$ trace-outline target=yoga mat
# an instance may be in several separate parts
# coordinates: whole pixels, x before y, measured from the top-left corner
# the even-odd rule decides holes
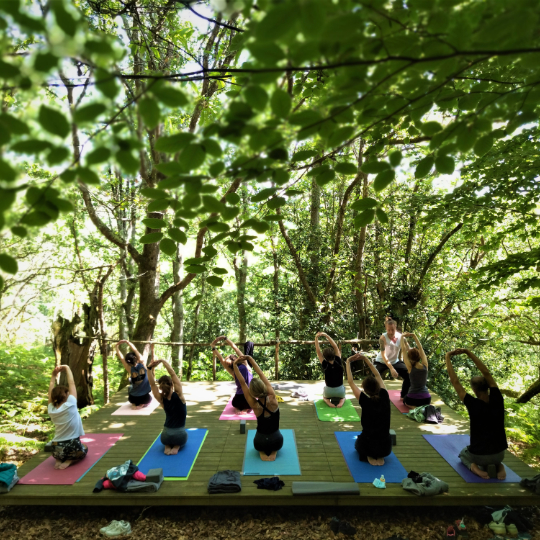
[[[284,442],[282,449],[277,452],[276,460],[272,462],[266,462],[261,460],[259,452],[253,446],[253,440],[257,430],[249,430],[246,440],[246,444],[243,467],[243,475],[250,475],[271,476],[278,475],[301,475],[301,471],[295,438],[294,430],[290,429],[279,430],[283,436]]]
[[[165,455],[164,450],[165,446],[160,441],[161,432],[151,446],[137,464],[142,473],[147,474],[150,469],[159,468],[163,468],[164,480],[187,480],[199,453],[208,432],[207,429],[190,428],[185,430],[188,434],[188,439],[186,445],[179,451],[177,455]]]
[[[315,402],[315,406],[318,418],[321,421],[327,422],[331,421],[338,422],[346,421],[351,422],[361,422],[357,412],[352,403],[349,399],[346,399],[342,407],[340,408],[331,408],[325,403],[323,399],[321,399]]]
[[[515,483],[519,482],[521,478],[506,465],[505,466],[507,476],[505,480],[489,479],[483,479],[471,472],[460,460],[459,454],[462,449],[470,444],[470,436],[467,434],[452,434],[450,435],[422,435],[426,440],[457,473],[468,483]]]
[[[388,390],[390,400],[398,410],[402,413],[407,413],[411,410],[410,409],[404,405],[402,401],[400,401],[401,395],[401,394],[400,390]]]
[[[393,452],[388,456],[384,458],[385,462],[384,466],[373,466],[366,462],[360,462],[358,453],[354,447],[356,439],[361,432],[334,432],[335,435],[349,470],[355,482],[372,483],[374,479],[384,475],[386,483],[400,483],[408,474]]]
[[[256,416],[252,411],[246,414],[237,414],[234,407],[232,405],[232,396],[231,398],[220,416],[219,420],[256,420]]]
[[[292,489],[293,495],[322,495],[327,494],[360,495],[359,487],[357,483],[351,482],[292,482]]]
[[[160,404],[152,394],[152,401],[148,406],[141,409],[137,409],[135,410],[131,409],[131,403],[127,402],[123,404],[116,410],[111,415],[132,416],[146,416],[151,414]]]
[[[88,448],[88,452],[85,458],[63,470],[54,470],[55,460],[51,455],[44,461],[21,479],[19,480],[18,484],[35,485],[72,485],[86,474],[123,435],[122,433],[118,434],[100,434],[87,434],[80,439]]]

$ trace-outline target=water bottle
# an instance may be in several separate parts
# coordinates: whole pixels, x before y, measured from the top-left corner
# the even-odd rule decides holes
[[[380,480],[381,483],[385,485],[385,480],[384,475],[381,475]]]

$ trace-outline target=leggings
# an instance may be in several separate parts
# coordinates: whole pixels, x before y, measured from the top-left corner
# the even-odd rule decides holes
[[[81,442],[79,437],[74,439],[63,441],[52,441],[53,449],[53,456],[56,460],[60,460],[63,464],[66,461],[75,461],[86,457],[89,448]]]
[[[271,434],[264,434],[257,431],[254,438],[254,448],[259,452],[264,452],[268,456],[270,456],[272,452],[280,450],[283,446],[283,437],[279,430]]]
[[[244,394],[235,394],[235,395],[232,400],[232,406],[242,411],[251,409],[251,407],[247,401]]]
[[[483,469],[485,467],[489,465],[498,465],[502,463],[504,458],[505,452],[504,450],[500,452],[494,454],[484,455],[478,455],[474,454],[469,451],[468,447],[464,447],[460,452],[459,457],[464,465],[470,470],[472,462],[474,463]]]
[[[368,461],[368,456],[374,459],[387,457],[392,452],[392,443],[389,433],[387,438],[385,437],[381,439],[373,439],[368,436],[364,436],[360,433],[355,442],[355,448],[359,455],[359,461]]]
[[[144,405],[150,404],[152,400],[152,397],[150,393],[139,396],[134,396],[130,394],[128,394],[128,401],[135,406]]]
[[[188,439],[188,435],[185,428],[170,428],[164,427],[162,431],[160,440],[163,445],[168,446],[180,446],[180,448],[184,447]]]
[[[346,393],[344,385],[342,385],[338,387],[333,387],[325,386],[323,392],[323,397],[326,398],[341,398],[339,399],[345,398]]]
[[[424,398],[412,398],[408,396],[406,396],[403,401],[403,403],[411,406],[418,407],[426,405],[429,405],[431,402],[431,396]]]

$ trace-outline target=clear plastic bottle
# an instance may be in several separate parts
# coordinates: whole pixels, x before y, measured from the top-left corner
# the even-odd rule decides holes
[[[385,480],[384,475],[381,475],[380,480],[381,483],[385,485],[386,481]]]

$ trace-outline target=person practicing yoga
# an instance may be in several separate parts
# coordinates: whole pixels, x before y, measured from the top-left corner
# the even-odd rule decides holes
[[[403,400],[404,405],[410,409],[431,404],[431,396],[427,387],[428,365],[428,361],[420,341],[414,333],[402,333],[401,348],[403,361],[407,368],[409,374],[410,386],[407,394]],[[410,348],[406,338],[411,337],[416,341],[417,348]]]
[[[318,332],[315,337],[315,344],[317,355],[324,373],[326,384],[323,393],[323,400],[330,408],[341,408],[345,401],[345,388],[343,382],[344,374],[340,351],[334,340],[324,332]],[[326,337],[331,346],[321,351],[319,339],[322,336]]]
[[[116,345],[115,350],[117,356],[130,376],[131,380],[131,384],[128,391],[128,400],[131,404],[132,410],[140,409],[149,405],[152,401],[151,390],[147,375],[147,371],[144,359],[133,344],[126,340],[121,340]],[[118,347],[125,342],[130,347],[132,352],[129,352],[124,356]]]
[[[148,375],[154,398],[159,401],[165,412],[166,418],[164,426],[160,436],[161,443],[165,446],[164,453],[167,455],[176,455],[180,449],[184,447],[188,439],[188,435],[185,429],[185,425],[187,413],[186,401],[183,394],[182,385],[180,380],[169,363],[162,359],[159,359],[148,365]],[[154,374],[154,370],[159,364],[163,365],[169,374],[161,376],[156,383]],[[152,359],[154,356],[153,344],[152,346]]]
[[[60,365],[53,370],[50,382],[48,396],[48,412],[55,427],[55,435],[52,442],[53,450],[52,454],[55,460],[55,469],[64,469],[84,458],[88,452],[88,447],[81,442],[80,437],[84,435],[82,421],[77,406],[77,392],[71,369],[66,365]],[[66,374],[68,386],[56,385],[57,375],[62,372]]]
[[[401,391],[401,399],[403,400],[407,394],[410,386],[409,372],[404,362],[399,359],[402,334],[397,331],[397,322],[390,317],[386,317],[385,325],[386,332],[381,335],[379,339],[380,345],[380,350],[376,358],[375,365],[381,376],[388,370],[393,378],[397,379],[400,375],[403,379]]]
[[[392,452],[392,442],[390,434],[390,419],[391,415],[389,395],[379,372],[369,359],[360,352],[348,358],[346,362],[347,380],[362,409],[361,418],[362,432],[355,441],[355,448],[359,455],[360,461],[366,461],[373,465],[384,465],[384,459]],[[354,382],[351,367],[351,363],[362,359],[370,370],[372,374],[363,379],[360,389]]]
[[[241,385],[235,374],[233,364],[240,356],[244,356],[232,341],[225,336],[220,336],[211,343],[213,353],[217,356],[222,366],[233,378],[236,384],[236,392],[232,400],[232,404],[238,414],[246,414],[251,411],[251,407],[246,398]],[[242,374],[248,387],[252,379],[252,374],[246,359],[239,364],[239,369]],[[237,356],[231,354],[225,358],[223,356],[216,346],[219,341],[224,341],[233,348],[237,354]]]
[[[469,468],[473,473],[484,479],[496,478],[503,481],[506,477],[506,471],[503,462],[505,451],[508,447],[505,429],[505,414],[504,399],[495,381],[486,366],[470,351],[466,349],[457,349],[446,354],[445,360],[450,380],[458,395],[465,405],[468,411],[470,419],[470,445],[462,449],[459,456],[463,464]],[[481,373],[481,376],[473,376],[470,381],[471,387],[476,397],[474,397],[465,391],[456,374],[452,364],[452,357],[462,354],[466,354],[474,363]]]
[[[260,454],[262,461],[275,461],[278,451],[283,447],[283,437],[279,429],[280,413],[277,399],[273,389],[270,383],[258,365],[252,357],[246,355],[242,355],[234,362],[234,370],[236,377],[240,383],[247,401],[257,417],[257,430],[254,439],[254,447]],[[244,361],[249,361],[259,378],[253,378],[248,386],[239,368]]]

